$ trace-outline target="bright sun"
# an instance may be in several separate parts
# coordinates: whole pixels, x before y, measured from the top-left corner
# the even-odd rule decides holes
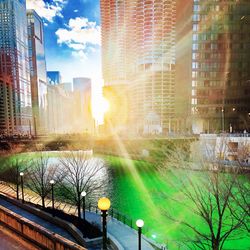
[[[108,111],[110,106],[108,101],[104,98],[103,97],[96,99],[93,103],[93,115],[97,122],[98,123],[103,123],[104,114]]]

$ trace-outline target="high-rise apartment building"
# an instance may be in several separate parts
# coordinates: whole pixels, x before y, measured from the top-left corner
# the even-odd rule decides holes
[[[124,105],[121,105],[122,109],[117,111],[117,116],[128,115],[128,120],[133,126],[129,126],[134,132],[141,133],[162,133],[170,131],[176,127],[174,112],[174,83],[175,61],[175,26],[176,10],[175,1],[163,0],[146,1],[144,0],[135,1],[127,0],[122,1],[118,0],[101,0],[101,7],[102,31],[102,55],[104,86],[124,85],[128,86],[125,92],[128,97],[127,102],[129,106],[124,109]],[[125,110],[129,110],[129,114],[125,114]],[[124,86],[120,88],[125,90]]]
[[[192,58],[191,89],[191,100],[192,128],[195,133],[205,132],[234,131],[250,130],[250,1],[246,0],[240,0],[236,1],[230,0],[220,1],[214,0],[202,1],[194,0],[193,5],[192,22]]]
[[[47,116],[46,111],[47,113],[47,82],[46,67],[45,54],[44,35],[43,28],[44,28],[42,19],[38,15],[34,10],[27,10],[28,28],[28,40],[29,48],[30,70],[31,83],[32,101],[33,118],[34,132],[36,134],[45,133],[46,131],[47,121],[46,123]]]
[[[28,48],[27,29],[26,4],[26,1],[22,0],[1,0],[0,3],[0,131],[6,133],[12,134],[18,132],[26,132],[30,131],[32,122],[31,95]]]

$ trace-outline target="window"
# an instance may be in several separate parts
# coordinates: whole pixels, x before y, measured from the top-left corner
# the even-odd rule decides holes
[[[197,41],[198,39],[198,34],[193,34],[193,41]]]
[[[192,47],[193,50],[198,50],[198,44],[193,44]]]
[[[194,5],[194,11],[200,11],[200,5]]]
[[[194,71],[192,73],[192,77],[195,78],[199,77],[198,76],[198,72]]]
[[[199,14],[195,14],[194,16],[193,14],[193,21],[200,21],[200,15]]]
[[[198,31],[198,27],[199,28],[198,24],[193,24],[193,31]]]
[[[192,105],[197,105],[197,99],[196,98],[192,98]]]
[[[193,80],[192,83],[192,87],[197,87],[197,81]]]
[[[198,69],[199,65],[198,66],[198,62],[193,62],[192,65],[193,70],[194,69]]]

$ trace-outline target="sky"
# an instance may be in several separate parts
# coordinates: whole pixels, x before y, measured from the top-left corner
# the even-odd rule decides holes
[[[37,12],[39,16],[43,18],[44,24],[45,50],[46,62],[48,71],[60,71],[62,76],[62,82],[72,82],[73,77],[90,77],[92,80],[92,111],[95,118],[102,120],[103,114],[103,99],[101,93],[101,86],[103,85],[101,67],[101,39],[100,16],[100,9],[99,0],[26,0],[26,5],[27,9],[33,9]]]
[[[61,73],[63,82],[71,82],[73,77],[81,77],[81,76],[99,79],[101,78],[101,51],[100,47],[101,43],[100,30],[100,13],[99,0],[26,0],[27,9],[33,9],[44,19],[45,46],[47,69],[53,71],[59,70]]]

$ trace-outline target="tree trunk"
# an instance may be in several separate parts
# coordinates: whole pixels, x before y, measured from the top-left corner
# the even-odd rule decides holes
[[[213,241],[212,239],[212,249],[215,250],[219,250],[219,248],[220,242],[218,240],[214,239]]]
[[[77,204],[78,212],[78,217],[80,220],[81,216],[81,204],[80,193],[78,193],[78,200]]]
[[[42,207],[45,208],[45,197],[42,197]]]
[[[18,201],[19,199],[19,184],[17,182],[16,189],[16,197]]]

